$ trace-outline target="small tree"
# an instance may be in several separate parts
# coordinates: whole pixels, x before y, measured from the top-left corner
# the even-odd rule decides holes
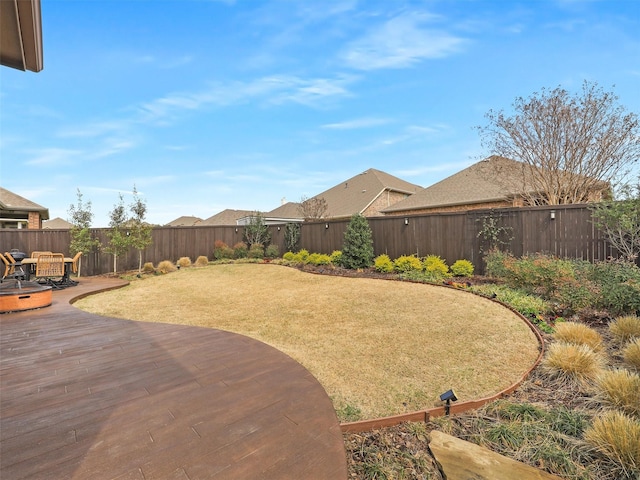
[[[284,233],[284,238],[285,248],[289,251],[293,252],[297,251],[299,243],[300,237],[300,224],[296,223],[286,223]]]
[[[263,248],[270,242],[271,234],[265,222],[263,215],[259,212],[255,212],[250,218],[249,223],[244,230],[244,238],[249,248],[256,244],[262,246]]]
[[[581,95],[571,96],[566,90],[559,87],[551,91],[544,89],[527,99],[520,97],[514,101],[512,116],[500,111],[489,111],[486,115],[488,126],[478,128],[484,145],[492,154],[521,162],[521,194],[530,205],[583,203],[608,197],[611,184],[627,174],[640,157],[640,121],[635,113],[626,113],[622,106],[617,105],[618,97],[612,93],[605,92],[594,83],[584,82]],[[496,178],[501,177],[500,172],[496,172]]]
[[[122,194],[119,194],[119,203],[115,205],[113,209],[110,213],[110,220],[109,225],[110,229],[106,234],[109,240],[108,244],[104,251],[113,255],[113,273],[117,272],[117,257],[124,254],[128,251],[130,244],[130,238],[126,233],[125,228],[127,221],[126,211]]]
[[[314,197],[310,198],[302,197],[301,201],[299,205],[298,210],[305,220],[309,220],[320,219],[324,217],[328,209],[328,205],[326,201],[323,197]]]
[[[342,249],[342,254],[340,262],[345,268],[354,269],[370,267],[374,262],[373,240],[371,229],[367,220],[362,214],[354,214],[351,218],[344,235],[344,241]]]
[[[626,261],[635,262],[640,252],[640,178],[636,187],[625,186],[622,190],[623,199],[618,201],[610,201],[597,203],[592,208],[593,221],[597,227],[601,229],[612,246],[618,250]]]
[[[93,214],[91,211],[91,201],[84,203],[82,199],[82,195],[79,189],[77,189],[77,206],[71,204],[68,211],[70,222],[73,226],[70,231],[71,239],[69,250],[72,256],[80,252],[84,253],[78,260],[78,278],[81,274],[82,256],[101,246],[99,240],[95,238],[90,230]]]
[[[139,251],[139,262],[138,275],[141,275],[142,269],[142,251],[152,243],[152,227],[145,220],[147,208],[146,204],[139,196],[136,188],[134,184],[133,193],[133,201],[129,206],[132,216],[129,222],[130,227],[129,244]]]

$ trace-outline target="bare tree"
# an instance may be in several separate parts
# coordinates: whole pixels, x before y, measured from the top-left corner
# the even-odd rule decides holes
[[[483,145],[494,155],[516,160],[522,163],[522,195],[529,205],[583,203],[609,197],[611,184],[624,178],[638,161],[640,154],[640,129],[638,117],[635,113],[627,113],[623,107],[617,104],[618,97],[610,92],[605,92],[594,83],[584,82],[581,95],[572,96],[564,89],[559,87],[549,91],[545,89],[526,99],[519,96],[513,104],[514,113],[510,116],[501,111],[490,110],[486,115],[488,126],[478,127]]]
[[[310,198],[302,197],[298,209],[300,213],[305,220],[309,220],[320,219],[324,217],[328,209],[328,205],[326,201],[323,197],[314,197]]]

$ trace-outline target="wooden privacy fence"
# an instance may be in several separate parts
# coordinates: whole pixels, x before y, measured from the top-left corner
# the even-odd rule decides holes
[[[604,260],[616,254],[592,223],[590,210],[584,204],[548,207],[513,208],[424,215],[376,217],[368,219],[373,235],[375,256],[386,252],[393,260],[402,255],[440,255],[449,265],[459,259],[471,260],[479,274],[485,272],[481,254],[490,247],[481,234],[484,222],[492,218],[496,227],[508,232],[500,238],[505,244],[501,247],[518,256],[529,253],[543,252],[560,257],[583,259],[591,262]],[[156,266],[162,260],[176,261],[179,257],[189,257],[193,262],[200,255],[213,259],[214,241],[220,240],[231,246],[243,240],[243,226],[197,226],[193,227],[155,227],[152,233],[153,243],[142,253],[143,262],[151,262]],[[69,230],[26,230],[2,229],[0,233],[0,251],[8,251],[14,248],[27,253],[36,250],[44,250],[69,254],[70,234]],[[329,254],[333,251],[342,249],[344,236],[349,220],[306,222],[301,225],[300,247],[312,252]],[[113,257],[101,251],[89,252],[82,260],[82,275],[95,275],[113,272]],[[138,266],[138,252],[132,249],[118,259],[118,271],[135,270]],[[273,243],[277,245],[281,254],[285,252],[284,227],[269,226]],[[108,244],[107,229],[93,229],[92,232],[104,246]]]

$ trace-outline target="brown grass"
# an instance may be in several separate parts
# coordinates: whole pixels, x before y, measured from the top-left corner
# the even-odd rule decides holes
[[[640,372],[640,337],[629,343],[623,350],[623,357],[625,362],[630,366]]]
[[[602,351],[603,347],[603,341],[602,337],[597,331],[582,323],[572,322],[563,322],[556,325],[553,336],[555,340],[576,345],[585,345],[592,349],[594,352]]]
[[[551,378],[558,381],[563,384],[572,385],[579,387],[584,387],[592,383],[603,371],[605,364],[603,357],[585,345],[578,345],[561,342],[551,344],[541,365],[544,372],[548,374]]]
[[[598,396],[602,403],[618,409],[628,414],[640,417],[640,375],[629,371],[625,369],[607,370],[598,376],[596,384],[598,388]]]
[[[183,270],[134,282],[126,288],[89,297],[76,303],[79,308],[104,315],[143,321],[176,323],[223,329],[250,336],[276,347],[300,362],[316,376],[332,398],[338,411],[347,406],[359,410],[365,419],[432,407],[442,392],[454,387],[461,401],[492,395],[515,382],[534,362],[538,354],[536,337],[519,317],[500,305],[467,292],[422,284],[308,274],[291,268],[272,265],[236,264]]]
[[[594,420],[592,427],[585,432],[585,439],[599,451],[619,465],[626,478],[637,478],[640,474],[640,422],[620,412],[612,411],[606,413],[601,417]]]
[[[614,321],[609,324],[609,330],[620,343],[623,344],[636,338],[640,338],[640,317],[633,315],[629,315],[616,318]]]

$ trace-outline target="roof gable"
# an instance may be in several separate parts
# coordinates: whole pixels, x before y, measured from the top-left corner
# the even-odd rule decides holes
[[[205,226],[228,225],[236,225],[238,219],[255,213],[254,211],[246,210],[242,210],[226,209],[210,217],[201,222],[199,225]]]
[[[19,212],[28,212],[33,211],[40,212],[42,220],[45,220],[49,218],[49,214],[48,209],[8,190],[0,186],[0,210]]]
[[[314,198],[324,198],[328,207],[325,217],[348,217],[358,213],[362,213],[385,191],[399,192],[408,195],[414,194],[423,187],[403,180],[387,173],[374,169],[369,169],[313,197]]]

